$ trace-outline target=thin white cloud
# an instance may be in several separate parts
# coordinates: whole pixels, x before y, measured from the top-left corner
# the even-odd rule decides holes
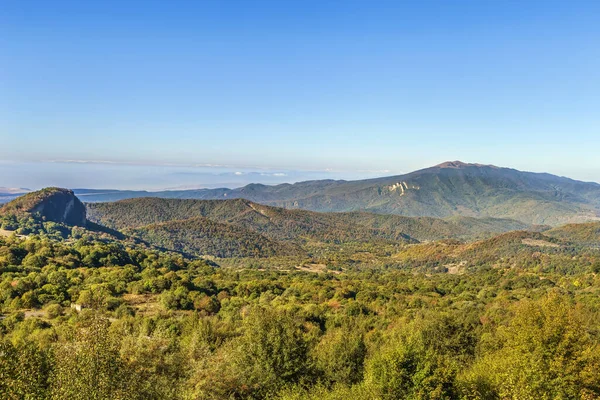
[[[99,165],[145,166],[160,167],[187,168],[204,168],[239,169],[233,173],[238,176],[248,174],[239,170],[247,170],[270,171],[279,169],[280,171],[276,172],[265,172],[263,176],[283,177],[291,175],[288,173],[280,172],[282,168],[246,165],[220,164],[204,163],[180,163],[170,162],[109,160],[97,159],[47,159],[32,162],[39,163],[72,164]],[[299,169],[293,168],[286,171],[295,174],[304,173],[352,174],[355,173],[362,174],[401,174],[406,172],[402,171],[388,169],[372,170],[367,169],[357,170],[330,167],[321,169]]]

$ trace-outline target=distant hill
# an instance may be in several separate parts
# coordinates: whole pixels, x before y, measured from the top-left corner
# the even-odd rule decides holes
[[[583,182],[543,173],[524,172],[513,169],[454,161],[404,175],[356,181],[321,180],[271,186],[253,184],[237,189],[208,189],[156,192],[76,190],[76,194],[86,202],[107,201],[136,197],[183,198],[192,199],[223,199],[242,198],[262,204],[291,209],[303,209],[322,212],[368,211],[373,213],[444,218],[455,216],[513,219],[527,224],[556,225],[600,220],[600,184]]]
[[[272,240],[258,233],[234,225],[215,222],[203,217],[195,217],[180,221],[174,221],[152,224],[137,228],[123,230],[128,234],[141,239],[149,243],[162,248],[196,256],[209,255],[222,258],[235,257],[268,257],[280,255],[297,255],[303,253],[300,248],[292,244]]]
[[[409,217],[387,214],[378,214],[363,212],[350,212],[348,213],[332,213],[335,215],[361,225],[386,231],[400,231],[420,241],[432,241],[444,239],[456,239],[470,241],[490,237],[496,234],[517,230],[528,230],[535,231],[548,229],[546,226],[529,225],[516,220],[493,218],[482,218],[455,216],[442,219],[431,217]]]
[[[527,268],[540,267],[546,263],[545,254],[551,254],[555,257],[564,258],[565,263],[556,265],[546,265],[546,267],[568,273],[573,264],[572,259],[573,250],[567,243],[539,232],[515,231],[501,234],[485,240],[469,243],[463,243],[452,241],[440,241],[403,247],[399,253],[393,256],[404,268],[424,268],[432,272],[462,273],[469,269],[492,267],[501,264],[519,268]],[[587,268],[588,264],[584,260],[582,268]]]
[[[260,234],[272,240],[290,242],[302,245],[309,241],[337,243],[352,242],[366,242],[379,239],[390,240],[411,241],[410,236],[398,230],[384,230],[373,228],[356,223],[337,214],[320,213],[302,210],[289,210],[257,204],[244,199],[224,200],[191,200],[148,198],[139,198],[110,203],[92,203],[87,205],[90,220],[117,230],[126,231],[168,222],[181,223],[191,218],[202,218]]]
[[[592,223],[573,224],[569,224],[555,228],[546,232],[547,235],[576,244],[600,248],[600,222],[590,222]]]
[[[39,191],[29,193],[17,198],[6,204],[0,210],[0,215],[6,216],[13,215],[17,217],[30,215],[45,221],[50,221],[72,226],[86,226],[86,209],[82,202],[77,198],[71,190],[58,188],[47,188]]]
[[[436,240],[449,238],[470,240],[516,229],[532,229],[529,225],[512,220],[500,219],[479,219],[468,217],[454,217],[448,220],[425,217],[407,217],[395,215],[385,215],[362,212],[338,213],[321,213],[303,210],[290,210],[258,204],[244,199],[224,200],[195,200],[148,198],[138,198],[109,203],[87,203],[89,220],[108,227],[125,232],[136,232],[141,228],[147,228],[145,232],[152,229],[159,224],[169,223],[173,227],[191,218],[201,218],[259,234],[271,240],[290,243],[300,246],[310,242],[332,243],[369,242],[380,240],[408,242]],[[185,224],[190,228],[196,225]]]
[[[362,211],[335,213],[322,213],[297,209],[293,210],[269,206],[243,199],[211,200],[140,198],[106,203],[81,203],[71,190],[57,188],[48,188],[21,196],[0,208],[0,221],[2,229],[25,235],[36,233],[66,238],[75,230],[74,226],[87,227],[87,232],[105,236],[109,240],[127,240],[195,256],[238,257],[262,257],[306,255],[320,249],[334,252],[346,245],[360,245],[356,248],[373,249],[383,244],[392,248],[405,247],[405,256],[398,255],[405,265],[411,265],[411,259],[426,256],[427,262],[442,266],[455,261],[476,260],[480,263],[503,254],[521,254],[523,246],[550,248],[581,244],[596,247],[600,223],[569,225],[547,231],[543,235],[535,230],[545,229],[509,219],[482,218],[455,216],[444,219],[429,217],[410,217],[369,213]],[[432,246],[421,244],[413,250],[408,244],[416,244],[420,242],[433,242]],[[443,260],[434,255],[439,251],[444,254]],[[466,240],[471,243],[462,244],[454,239]],[[520,231],[499,235],[506,231]],[[79,235],[86,231],[79,229]]]

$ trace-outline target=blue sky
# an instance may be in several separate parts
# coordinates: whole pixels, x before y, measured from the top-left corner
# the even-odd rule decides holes
[[[596,1],[366,1],[50,1],[6,0],[0,6],[0,186],[36,187],[51,184],[66,186],[152,188],[213,185],[241,175],[269,183],[326,177],[355,178],[406,172],[448,160],[486,163],[600,181],[600,3]]]

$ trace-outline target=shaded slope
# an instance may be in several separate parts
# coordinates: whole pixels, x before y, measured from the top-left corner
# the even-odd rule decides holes
[[[71,190],[58,188],[48,188],[38,191],[32,192],[19,197],[4,205],[0,210],[0,215],[13,215],[18,217],[30,215],[35,218],[46,221],[51,221],[72,226],[85,226],[86,222],[86,209],[82,202],[77,198]]]
[[[167,249],[197,256],[208,255],[224,258],[231,257],[269,257],[279,255],[296,255],[301,253],[300,249],[295,246],[270,240],[259,234],[231,225],[214,222],[202,217],[197,217],[179,221],[171,221],[125,230],[125,233],[135,236],[153,245]]]

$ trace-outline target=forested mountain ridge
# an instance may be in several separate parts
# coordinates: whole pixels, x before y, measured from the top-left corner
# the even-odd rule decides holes
[[[87,203],[88,226],[96,232],[107,233],[116,238],[125,236],[159,248],[187,254],[191,256],[215,256],[220,258],[247,257],[297,256],[330,245],[364,244],[368,249],[387,244],[394,245],[451,239],[471,241],[491,237],[503,232],[521,230],[543,230],[544,227],[527,225],[514,220],[457,216],[445,219],[376,214],[364,212],[324,213],[302,210],[293,210],[263,205],[243,199],[219,200],[204,200],[141,198],[109,203]],[[0,218],[1,227],[9,230],[19,226],[19,233],[24,234],[41,232],[59,237],[71,235],[72,226],[85,224],[86,208],[68,189],[49,188],[23,196],[4,206]],[[565,237],[558,228],[547,234],[572,243],[593,246],[594,237],[587,234],[585,242],[580,236]],[[583,226],[576,225],[569,230],[582,230]],[[76,210],[78,218],[71,216]]]
[[[513,169],[455,161],[442,164],[403,175],[356,181],[320,180],[270,186],[259,184],[252,184],[236,189],[209,189],[155,192],[132,192],[80,190],[75,192],[85,201],[110,201],[135,197],[150,197],[200,199],[223,199],[242,198],[263,204],[292,209],[302,209],[323,212],[367,211],[377,213],[410,216],[426,216],[443,218],[452,216],[489,217],[514,219],[530,224],[557,225],[598,220],[600,216],[600,184],[579,181],[544,173],[523,172]]]
[[[90,220],[114,229],[136,228],[146,225],[195,217],[204,217],[222,223],[230,224],[258,232],[276,240],[297,240],[304,237],[326,242],[368,241],[376,239],[429,241],[449,238],[470,240],[512,230],[535,228],[514,220],[488,219],[479,219],[468,217],[454,217],[448,220],[426,217],[407,217],[395,215],[385,215],[362,212],[336,213],[323,213],[301,210],[291,210],[258,204],[244,199],[224,200],[204,200],[141,198],[108,203],[87,203]]]
[[[221,258],[236,257],[250,257],[295,256],[303,253],[302,249],[296,244],[273,240],[259,233],[233,225],[215,222],[203,217],[194,217],[183,220],[175,220],[166,222],[151,224],[136,228],[123,230],[124,233],[143,240],[158,247],[194,256],[210,255]]]
[[[329,243],[333,244],[379,242],[417,242],[400,230],[385,230],[372,228],[344,220],[335,214],[324,214],[301,210],[289,210],[261,205],[244,199],[226,200],[182,200],[174,199],[143,198],[125,200],[113,203],[88,203],[89,217],[91,221],[139,238],[161,247],[194,254],[204,253],[221,257],[242,256],[296,255],[305,244]]]

